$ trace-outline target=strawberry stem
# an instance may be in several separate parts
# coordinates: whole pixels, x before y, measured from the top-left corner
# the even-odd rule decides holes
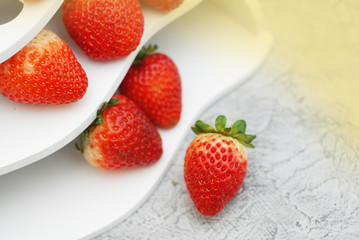
[[[215,128],[214,128],[210,125],[200,120],[196,121],[195,125],[191,128],[194,133],[198,135],[198,134],[209,133],[217,133],[235,138],[238,141],[245,146],[249,148],[253,148],[255,147],[251,142],[257,137],[254,135],[247,134],[245,133],[246,129],[246,124],[245,120],[239,120],[233,123],[231,127],[226,127],[226,124],[227,120],[225,116],[221,115],[220,115],[216,118],[215,123]]]

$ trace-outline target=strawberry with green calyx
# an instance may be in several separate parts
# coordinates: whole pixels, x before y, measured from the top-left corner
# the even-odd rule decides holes
[[[86,160],[95,167],[108,170],[113,169],[120,169],[138,166],[146,166],[154,163],[159,160],[162,154],[162,141],[157,129],[143,112],[131,99],[119,94],[115,94],[109,102],[104,104],[98,112],[95,120],[88,129],[83,132],[80,137],[80,145],[76,146],[83,154]]]
[[[88,85],[88,79],[86,73],[68,45],[52,31],[47,29],[43,29],[23,48],[9,59],[0,64],[0,93],[11,100],[16,102],[28,104],[36,104],[55,105],[72,103],[81,99],[86,92]]]
[[[76,149],[82,153],[83,153],[87,143],[87,139],[89,135],[89,129],[91,127],[92,127],[104,124],[103,118],[102,115],[107,109],[107,108],[117,104],[119,101],[119,99],[117,98],[111,98],[109,102],[107,102],[103,103],[101,107],[97,112],[95,120],[92,123],[89,128],[88,128],[83,131],[80,136],[80,144],[76,143]]]
[[[92,58],[99,60],[106,60],[118,58],[123,56],[127,56],[137,48],[141,40],[144,29],[144,19],[141,6],[139,0],[65,0],[62,6],[62,14],[63,22],[67,31],[71,37],[84,52],[84,53]]]
[[[184,164],[184,177],[188,191],[195,205],[200,213],[204,215],[215,215],[237,194],[241,187],[245,177],[248,160],[248,153],[245,147],[254,148],[252,142],[256,136],[245,133],[247,123],[243,120],[239,120],[233,123],[232,127],[226,128],[226,117],[220,114],[215,121],[215,128],[199,120],[195,124],[192,128],[193,132],[197,134],[188,147],[186,152]]]
[[[146,47],[144,46],[138,53],[135,59],[132,64],[132,66],[134,66],[141,63],[141,62],[146,56],[154,53],[158,48],[158,47],[159,46],[150,44]]]
[[[182,92],[180,76],[176,65],[167,55],[160,53],[153,53],[158,47],[150,45],[147,47],[143,47],[124,79],[119,88],[120,92],[133,100],[147,115],[157,126],[168,129],[174,127],[180,120],[182,105]]]

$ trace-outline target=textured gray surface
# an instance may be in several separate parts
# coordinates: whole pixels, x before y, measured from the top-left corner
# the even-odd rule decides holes
[[[158,187],[148,200],[134,213],[118,225],[94,239],[98,240],[121,239],[324,239],[359,239],[359,142],[355,141],[359,133],[352,106],[347,105],[337,96],[330,97],[336,86],[338,76],[347,81],[354,80],[359,68],[356,64],[341,64],[346,67],[331,71],[324,71],[332,68],[328,65],[311,64],[317,58],[306,55],[311,49],[305,44],[297,44],[295,40],[283,38],[277,24],[273,26],[273,33],[279,36],[272,52],[265,63],[249,81],[209,108],[201,115],[201,119],[212,123],[217,115],[222,114],[226,115],[230,123],[238,119],[247,119],[248,133],[258,134],[258,138],[254,142],[257,148],[248,151],[250,158],[245,181],[241,190],[233,200],[215,217],[205,217],[199,214],[189,197],[183,178],[183,161],[186,147],[194,136],[192,132],[188,134],[171,167]],[[271,0],[262,2],[264,10],[273,24],[278,20],[273,17],[275,9],[305,11],[310,1]],[[318,1],[317,7],[326,6],[328,12],[338,8],[342,14],[351,13],[346,17],[354,21],[359,13],[359,3],[354,1]],[[348,40],[345,47],[336,51],[348,55],[345,59],[350,63],[359,62],[359,48],[348,48]],[[358,36],[358,30],[348,28],[344,30],[352,37]],[[356,94],[358,89],[353,86],[347,94]],[[353,98],[353,104],[357,104],[359,100]]]

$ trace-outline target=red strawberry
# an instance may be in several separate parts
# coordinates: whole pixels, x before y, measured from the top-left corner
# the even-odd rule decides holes
[[[136,104],[128,98],[122,95],[115,94],[109,103],[104,105],[98,112],[97,118],[94,122],[81,136],[81,145],[77,148],[83,152],[85,158],[93,166],[104,169],[119,169],[137,166],[145,166],[155,163],[162,156],[162,143],[161,138],[156,128],[148,118]]]
[[[151,6],[158,9],[165,11],[169,11],[174,9],[181,5],[183,1],[184,0],[142,0]]]
[[[140,42],[144,28],[144,21],[141,6],[138,0],[65,0],[62,9],[62,15],[64,24],[69,34],[81,49],[89,56],[96,59],[103,60],[112,59],[128,55],[137,48]]]
[[[195,125],[192,129],[197,135],[190,144],[186,152],[184,166],[184,177],[188,191],[195,205],[201,214],[206,215],[216,215],[238,192],[245,178],[248,158],[246,147],[254,148],[251,142],[256,136],[245,134],[246,124],[245,120],[239,120],[234,123],[231,128],[226,128],[226,119],[223,115],[216,118],[216,129],[209,125],[201,121],[197,121]]]
[[[88,80],[85,72],[66,43],[50,30],[44,29],[21,50],[5,62],[0,64],[0,93],[10,99],[19,103],[38,104],[63,104],[75,102],[82,98],[86,91],[88,84]]]
[[[150,45],[146,48],[143,48],[139,53],[133,65],[129,70],[119,88],[121,93],[127,96],[137,103],[155,124],[163,128],[170,128],[176,125],[180,119],[181,111],[181,82],[178,70],[174,62],[167,56],[161,53],[151,53],[158,48]]]

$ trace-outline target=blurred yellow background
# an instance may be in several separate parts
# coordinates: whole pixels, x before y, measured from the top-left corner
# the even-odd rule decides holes
[[[291,59],[304,75],[298,78],[298,83],[314,105],[318,105],[323,113],[331,117],[334,121],[350,123],[354,129],[359,128],[359,0],[260,0],[268,27],[275,37],[275,44],[279,47],[275,49],[287,57],[282,59]],[[359,135],[350,134],[354,140],[359,140]],[[315,78],[310,75],[315,72]],[[332,107],[334,102],[337,107]]]

